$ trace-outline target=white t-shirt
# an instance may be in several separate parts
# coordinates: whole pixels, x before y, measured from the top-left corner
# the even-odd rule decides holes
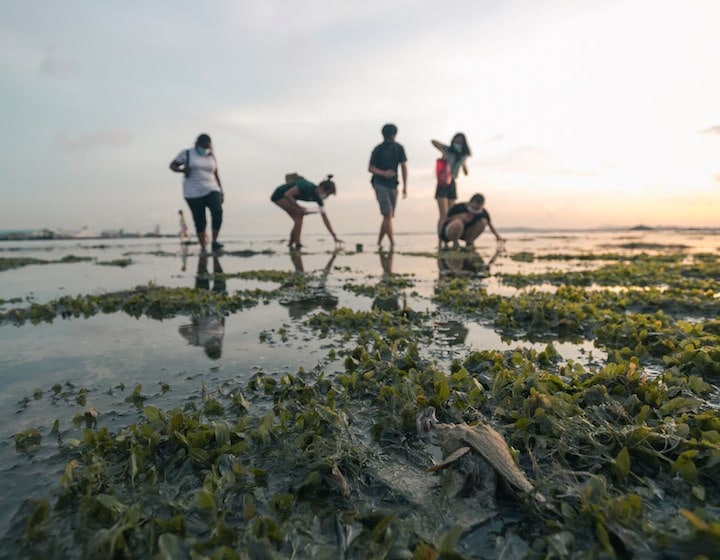
[[[211,155],[200,156],[194,147],[188,150],[184,150],[178,154],[174,161],[180,164],[188,164],[190,168],[190,173],[185,178],[183,182],[183,194],[184,198],[199,198],[205,196],[213,191],[220,191],[220,187],[215,176],[215,172],[217,168],[215,157]]]

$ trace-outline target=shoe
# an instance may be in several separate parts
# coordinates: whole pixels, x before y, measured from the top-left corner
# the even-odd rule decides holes
[[[212,242],[212,247],[213,251],[217,251],[222,249],[224,246],[224,244],[223,244],[216,241]]]

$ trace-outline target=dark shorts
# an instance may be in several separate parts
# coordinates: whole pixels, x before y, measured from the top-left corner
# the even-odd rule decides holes
[[[277,188],[276,188],[271,197],[271,202],[276,202],[282,198],[283,198],[288,189],[283,185]]]
[[[453,180],[451,184],[445,187],[437,185],[436,189],[435,198],[445,198],[450,199],[457,200],[457,192],[455,180]]]

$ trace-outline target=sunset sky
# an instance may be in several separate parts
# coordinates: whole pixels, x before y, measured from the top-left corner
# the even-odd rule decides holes
[[[408,155],[409,196],[397,206],[396,231],[432,231],[435,222],[433,137],[447,144],[454,132],[464,131],[474,154],[457,184],[461,200],[482,191],[496,227],[566,228],[634,225],[720,227],[720,3],[716,0],[266,0],[150,1],[0,0],[0,97],[2,124],[0,230],[33,228],[147,231],[175,232],[177,209],[186,207],[181,194],[181,176],[169,172],[168,163],[203,131],[212,136],[226,193],[225,228],[228,233],[287,233],[291,220],[268,199],[287,171],[296,171],[314,182],[333,172],[339,193],[328,201],[328,213],[338,233],[377,231],[381,220],[367,170],[370,152],[381,140],[381,125],[393,121]],[[320,221],[310,215],[305,232],[324,231]]]

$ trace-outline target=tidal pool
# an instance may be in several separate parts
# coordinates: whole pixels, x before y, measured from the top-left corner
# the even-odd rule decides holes
[[[580,257],[608,253],[624,256],[673,253],[718,255],[720,240],[718,231],[510,232],[502,248],[486,237],[473,252],[439,252],[432,234],[401,235],[393,252],[375,250],[372,235],[350,236],[345,249],[333,253],[330,239],[310,237],[302,253],[288,253],[281,239],[227,238],[224,255],[202,257],[195,245],[181,246],[173,239],[11,242],[0,245],[0,259],[35,258],[46,262],[0,271],[0,402],[2,479],[0,489],[5,503],[0,521],[6,558],[20,551],[33,505],[55,495],[86,429],[117,433],[131,425],[148,421],[148,405],[163,412],[206,401],[208,394],[219,401],[266,380],[265,397],[284,383],[293,388],[298,372],[316,372],[313,383],[345,375],[367,359],[358,355],[358,347],[376,348],[384,363],[398,359],[394,349],[416,344],[419,360],[448,375],[475,353],[498,351],[553,363],[552,375],[567,382],[574,367],[595,370],[632,356],[620,348],[601,347],[565,319],[557,319],[569,332],[553,330],[551,317],[516,319],[524,322],[500,328],[490,303],[555,291],[552,283],[519,289],[503,284],[502,275],[594,270],[606,263]],[[256,299],[237,309],[201,314],[182,309],[158,318],[119,311],[68,312],[68,318],[16,321],[10,312],[86,296],[97,297],[134,292],[138,287],[189,288],[216,294],[256,294]],[[475,557],[471,549],[479,542],[496,547],[484,557],[502,557],[503,548],[533,558],[533,543],[526,541],[511,506],[489,515],[485,529],[454,538],[444,537],[462,557]],[[364,557],[352,544],[365,527],[377,532],[382,519],[364,518],[342,524],[344,536],[334,543],[327,528],[316,527],[318,548],[331,557],[334,545],[350,557]],[[379,449],[371,436],[372,415],[358,400],[358,424],[349,428],[363,443],[371,471],[383,472],[378,461],[400,441]],[[361,503],[403,519],[410,500],[397,485],[398,500],[385,505],[378,495]],[[557,551],[589,548],[587,537],[574,536],[570,527],[547,540]],[[440,301],[437,296],[449,278],[458,280],[455,298],[481,293],[463,309]],[[425,475],[403,457],[391,469],[408,485]],[[275,548],[281,558],[287,553],[279,535],[268,539],[269,526],[261,526],[251,538]],[[420,554],[419,526],[408,521],[408,532],[416,535],[396,542]],[[264,399],[258,384],[254,419],[273,409],[273,398]],[[17,435],[36,430],[42,438],[40,445],[19,446]],[[489,370],[476,373],[484,395],[494,392]],[[717,377],[709,377],[706,402],[717,401]],[[393,491],[379,476],[369,483],[373,493]],[[624,548],[642,554],[626,528]],[[710,514],[708,528],[717,518],[717,503],[704,503]],[[441,550],[441,533],[424,543],[434,550]],[[291,507],[273,500],[269,509],[277,513]],[[372,541],[379,551],[386,541],[373,531]],[[163,544],[185,550],[192,542]],[[314,549],[303,540],[300,557]],[[84,558],[90,553],[79,547],[72,554]],[[720,293],[719,278],[710,278],[716,292]],[[53,536],[52,521],[44,521],[47,533]],[[703,496],[715,495],[715,489],[702,489]],[[246,519],[262,519],[246,511]],[[360,242],[366,250],[351,251]],[[657,363],[648,369],[657,376]],[[388,345],[386,357],[379,341]]]

